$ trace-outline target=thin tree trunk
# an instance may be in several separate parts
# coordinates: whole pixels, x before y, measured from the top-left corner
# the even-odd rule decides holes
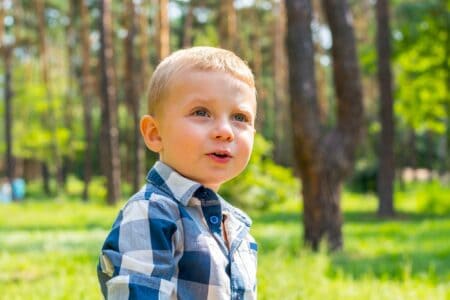
[[[149,33],[148,29],[149,25],[145,11],[144,3],[140,3],[140,13],[138,14],[139,30],[140,33],[139,38],[140,67],[140,69],[140,91],[146,91],[148,83],[150,78],[151,68],[149,50],[149,44],[150,46],[149,37]]]
[[[381,216],[390,216],[394,215],[393,198],[393,184],[395,172],[394,152],[393,148],[394,130],[393,105],[392,86],[392,78],[390,64],[391,47],[390,44],[389,10],[388,0],[377,0],[376,6],[377,26],[378,74],[380,105],[380,119],[381,127],[380,146],[379,161],[378,186],[377,190],[379,199],[378,214]]]
[[[194,12],[195,3],[194,5],[195,0],[193,0],[188,2],[188,10],[185,18],[183,36],[182,46],[183,48],[187,48],[192,46],[192,30],[194,18],[193,10]]]
[[[11,103],[12,99],[11,78],[11,48],[7,45],[4,44],[4,37],[5,29],[3,20],[5,16],[4,4],[2,0],[0,3],[0,49],[2,56],[4,64],[4,97],[5,109],[4,114],[5,136],[6,151],[5,155],[6,163],[6,175],[10,184],[11,184],[14,176],[14,158],[12,154],[12,107]]]
[[[219,20],[220,47],[234,51],[238,50],[237,49],[237,20],[236,11],[234,7],[234,0],[222,0],[220,3],[219,13],[220,11]]]
[[[252,57],[249,63],[254,74],[256,83],[256,89],[258,92],[258,98],[257,117],[255,126],[257,131],[264,132],[266,127],[273,128],[272,124],[268,124],[269,121],[268,112],[273,111],[273,104],[272,97],[267,97],[267,93],[262,84],[262,73],[263,71],[261,41],[261,33],[257,9],[255,2],[255,6],[251,9],[249,18],[253,28],[254,28],[252,32],[249,36],[249,41],[250,43],[249,48],[251,49]],[[236,15],[232,2],[222,9],[234,10],[231,12],[227,12]],[[229,36],[230,42],[223,42],[229,45],[233,45],[231,41],[238,38]],[[230,29],[223,29],[227,32]]]
[[[61,158],[57,143],[56,126],[56,119],[54,110],[53,97],[51,87],[49,69],[48,55],[46,39],[45,22],[45,4],[44,0],[36,0],[35,4],[36,6],[36,12],[38,16],[38,23],[39,45],[41,63],[42,77],[46,92],[46,97],[49,104],[48,112],[45,121],[52,135],[51,150],[51,156],[54,163],[53,169],[57,182],[55,189],[57,195],[59,194],[60,186],[63,186],[63,181],[61,169]],[[50,176],[44,177],[44,182],[50,178]],[[44,189],[50,185],[46,182]],[[48,171],[49,175],[51,173],[49,169]],[[48,168],[48,161],[47,163],[46,162]]]
[[[140,121],[139,98],[137,90],[137,81],[134,75],[135,57],[133,50],[134,49],[133,44],[136,33],[135,16],[135,9],[133,0],[127,0],[127,17],[126,15],[128,33],[125,39],[125,90],[128,106],[131,111],[133,119],[132,133],[134,150],[129,153],[134,153],[133,158],[133,186],[134,190],[138,190],[142,182],[144,170],[143,167],[143,151],[144,147],[140,133]]]
[[[4,117],[5,125],[6,154],[6,175],[11,185],[14,177],[14,173],[15,162],[12,151],[13,140],[12,139],[12,100],[11,77],[11,69],[12,71],[11,62],[11,49],[2,44],[2,48],[4,63],[4,90],[5,112],[5,119]]]
[[[76,67],[73,60],[75,52],[76,42],[76,32],[74,28],[77,16],[74,1],[69,1],[68,23],[66,29],[67,62],[68,66],[67,71],[67,86],[65,98],[64,111],[64,125],[69,131],[71,136],[68,139],[73,140],[73,118],[74,120],[73,111],[73,103],[75,96],[75,84],[74,77],[76,73]],[[62,156],[61,175],[64,189],[66,187],[67,177],[69,170],[72,169],[72,162],[73,156],[71,156],[66,154]]]
[[[90,47],[91,48],[89,37],[89,14],[88,9],[84,1],[80,0],[79,3],[79,7],[81,23],[81,34],[82,56],[83,60],[82,65],[81,93],[83,98],[83,114],[85,138],[86,145],[84,153],[83,172],[84,188],[83,186],[82,199],[87,202],[89,195],[89,185],[92,175],[92,167],[93,145],[94,135],[92,121],[92,106],[94,95],[93,88],[93,84],[90,67],[91,67]]]
[[[342,227],[342,215],[340,207],[340,192],[343,179],[351,170],[353,166],[355,148],[361,136],[362,118],[362,96],[355,44],[349,11],[345,1],[323,1],[333,39],[333,67],[338,109],[337,110],[337,126],[327,133],[323,132],[320,122],[315,78],[314,61],[314,49],[311,30],[312,10],[310,0],[287,0],[286,5],[288,24],[287,46],[289,61],[289,77],[295,153],[298,167],[302,181],[302,190],[304,205],[304,233],[305,243],[317,251],[321,241],[326,236],[329,249],[336,250],[343,248]]]
[[[158,21],[158,53],[159,61],[166,57],[170,54],[170,28],[168,12],[168,0],[159,0]]]
[[[119,200],[120,194],[120,167],[119,144],[119,136],[117,110],[117,94],[115,86],[115,79],[113,53],[112,34],[112,23],[111,0],[102,0],[100,3],[100,17],[101,21],[100,32],[100,38],[101,48],[99,52],[100,58],[101,85],[102,115],[103,132],[101,141],[104,155],[104,165],[107,181],[108,194],[107,198],[108,204],[114,205]]]
[[[286,14],[284,1],[276,1],[274,8],[275,19],[274,23],[273,38],[274,42],[273,51],[274,88],[275,125],[274,140],[274,159],[277,163],[288,166],[292,166],[293,161],[293,157],[291,124],[289,112],[287,66],[287,57],[285,45],[286,31]]]

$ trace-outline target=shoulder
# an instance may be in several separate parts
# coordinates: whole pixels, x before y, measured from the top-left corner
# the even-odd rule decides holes
[[[179,212],[178,203],[170,196],[162,191],[151,185],[148,184],[131,197],[129,199],[121,210],[123,218],[122,223],[126,223],[128,221],[143,219],[161,219],[175,222],[179,217]]]

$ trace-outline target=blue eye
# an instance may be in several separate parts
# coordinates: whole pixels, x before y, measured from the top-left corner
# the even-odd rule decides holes
[[[248,122],[248,117],[246,115],[242,114],[236,114],[233,116],[234,120],[235,120],[239,122]]]
[[[209,115],[208,111],[205,109],[196,109],[193,113],[194,116],[204,117],[208,117]]]

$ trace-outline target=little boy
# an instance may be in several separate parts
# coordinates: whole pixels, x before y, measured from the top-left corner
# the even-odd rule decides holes
[[[108,299],[191,299],[195,300],[256,299],[256,259],[257,245],[249,233],[251,221],[247,215],[224,200],[217,193],[221,184],[237,176],[247,165],[252,149],[255,131],[254,126],[256,111],[256,92],[252,72],[244,62],[230,51],[209,47],[195,47],[175,52],[162,61],[156,69],[151,79],[148,98],[149,114],[142,117],[140,127],[146,146],[152,151],[159,153],[159,159],[148,173],[146,185],[128,201],[120,212],[103,246],[98,265],[98,275],[103,295]]]

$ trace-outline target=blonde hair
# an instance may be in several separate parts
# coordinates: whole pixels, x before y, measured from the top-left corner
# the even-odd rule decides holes
[[[168,90],[171,82],[176,74],[188,69],[204,71],[221,71],[229,74],[247,84],[256,91],[253,73],[245,62],[232,52],[224,49],[209,47],[193,47],[186,49],[178,50],[167,57],[158,65],[154,72],[150,81],[148,92],[148,110],[150,115],[155,115],[156,111],[160,108],[162,101]]]

